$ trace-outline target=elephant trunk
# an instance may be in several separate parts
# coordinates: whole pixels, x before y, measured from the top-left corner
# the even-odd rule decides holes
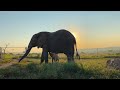
[[[19,60],[19,62],[27,56],[32,48],[33,47],[31,47],[27,49],[25,53]]]

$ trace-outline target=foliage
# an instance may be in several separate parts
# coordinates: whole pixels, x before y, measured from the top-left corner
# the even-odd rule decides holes
[[[112,69],[108,70],[110,69],[106,68],[106,60],[109,60],[107,59],[92,59],[88,60],[84,59],[79,60],[75,60],[75,63],[68,63],[64,61],[66,60],[60,60],[60,61],[58,64],[57,62],[52,64],[51,61],[47,64],[44,64],[44,63],[40,65],[38,60],[32,60],[26,59],[20,63],[17,63],[11,66],[4,69],[0,69],[0,79],[120,79],[120,71]]]

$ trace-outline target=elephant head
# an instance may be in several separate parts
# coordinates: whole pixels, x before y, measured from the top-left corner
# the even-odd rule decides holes
[[[45,42],[47,42],[48,32],[40,32],[38,33],[33,35],[29,43],[28,48],[25,53],[19,60],[19,62],[23,59],[28,55],[32,48],[32,47],[36,47],[36,45],[39,49],[40,48],[44,47],[47,43]]]

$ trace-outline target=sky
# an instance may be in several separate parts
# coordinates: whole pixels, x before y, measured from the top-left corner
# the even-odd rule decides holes
[[[0,47],[4,47],[5,45],[9,43],[9,47],[27,47],[28,44],[33,34],[43,31],[53,32],[58,30],[61,29],[65,29],[73,33],[76,38],[77,42],[77,46],[79,49],[88,48],[96,48],[113,47],[120,46],[120,11],[0,11]]]

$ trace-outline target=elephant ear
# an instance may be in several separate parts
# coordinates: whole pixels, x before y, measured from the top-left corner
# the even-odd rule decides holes
[[[43,32],[41,32],[38,39],[38,48],[41,47],[48,45],[47,44],[48,37],[47,33]]]

